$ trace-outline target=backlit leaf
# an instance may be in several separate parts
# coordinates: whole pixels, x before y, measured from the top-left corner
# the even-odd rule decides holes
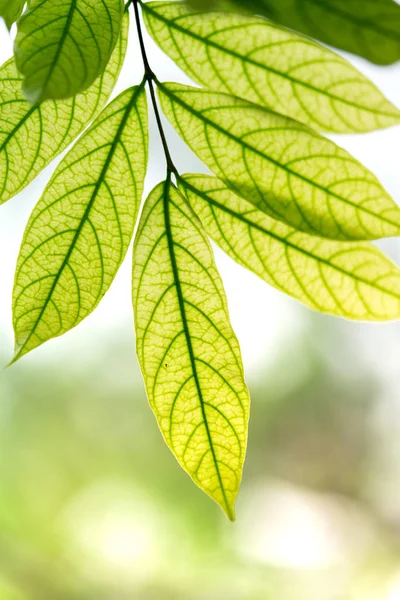
[[[13,314],[16,343],[16,359],[50,339],[63,334],[75,326],[93,311],[110,286],[123,260],[132,236],[142,194],[147,161],[147,107],[143,85],[125,91],[108,105],[91,127],[61,162],[30,218],[24,236],[17,265],[13,299]]]
[[[186,175],[180,182],[194,210],[201,220],[208,233],[221,248],[238,263],[254,272],[271,285],[290,295],[316,310],[351,319],[374,321],[400,318],[400,270],[376,248],[371,243],[339,242],[326,240],[297,231],[281,222],[272,219],[230,191],[222,181],[213,177],[197,175]]]
[[[228,183],[232,190],[271,216],[309,233],[335,239],[371,239],[400,234],[400,210],[371,173],[345,151],[301,124],[227,94],[210,92],[174,83],[158,84],[160,100],[165,114],[183,138],[198,156],[215,174]]]
[[[168,179],[151,193],[145,205],[134,248],[133,293],[137,339],[137,350],[150,402],[166,441],[180,463],[199,487],[217,501],[230,518],[234,520],[234,503],[239,488],[246,446],[249,405],[249,396],[243,377],[243,371],[238,343],[230,325],[224,290],[214,262],[212,251],[200,224],[181,195]]]
[[[210,89],[236,95],[323,130],[341,133],[352,132],[364,132],[389,126],[400,122],[400,113],[372,83],[343,58],[306,38],[284,29],[264,19],[221,13],[199,13],[180,2],[151,2],[143,5],[145,22],[150,33],[162,49],[195,81]]]
[[[60,101],[47,101],[40,105],[31,105],[24,98],[21,92],[22,79],[17,72],[12,58],[0,68],[0,204],[10,199],[25,187],[59,154],[67,147],[104,106],[117,81],[126,54],[128,27],[128,16],[125,16],[120,38],[105,71],[87,91],[71,99]]]
[[[386,65],[400,60],[400,6],[393,0],[230,0],[189,0],[202,10],[219,8],[242,10],[265,16],[277,22],[331,45],[364,57],[375,63]]]
[[[87,89],[103,71],[117,42],[123,15],[123,0],[32,0],[28,10],[18,22],[18,32],[15,42],[15,57],[18,69],[24,75],[23,88],[25,96],[29,102],[34,103],[47,99],[63,99],[71,97]]]
[[[0,0],[0,15],[4,20],[9,30],[14,22],[19,18],[22,13],[26,0]]]

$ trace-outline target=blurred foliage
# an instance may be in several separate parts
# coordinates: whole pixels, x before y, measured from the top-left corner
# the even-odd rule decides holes
[[[253,398],[250,443],[243,490],[239,500],[237,525],[231,525],[191,483],[164,446],[144,394],[131,341],[115,343],[93,360],[85,374],[66,375],[60,363],[59,369],[34,368],[23,363],[5,372],[0,379],[0,456],[0,600],[210,600],[228,598],[235,600],[392,600],[385,591],[399,570],[400,537],[369,499],[368,489],[374,477],[374,456],[381,441],[376,435],[372,417],[380,396],[379,384],[352,357],[351,345],[336,320],[321,336],[322,317],[313,316],[305,333],[291,348],[283,348],[259,379],[249,382]],[[328,349],[341,347],[339,366],[330,360]]]
[[[220,10],[254,14],[266,17],[277,23],[332,46],[360,56],[378,65],[390,65],[400,60],[400,38],[399,33],[400,9],[398,0],[317,0],[186,0],[197,10]]]

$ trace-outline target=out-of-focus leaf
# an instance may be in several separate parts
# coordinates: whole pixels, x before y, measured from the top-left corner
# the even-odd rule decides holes
[[[50,339],[63,334],[75,326],[93,311],[110,286],[122,262],[131,239],[141,199],[147,162],[147,104],[143,85],[125,91],[108,105],[91,127],[61,162],[29,220],[24,236],[18,260],[13,297],[13,317],[16,342],[16,359]]]
[[[0,69],[0,204],[10,199],[25,187],[59,154],[67,147],[104,106],[110,95],[118,78],[126,53],[129,20],[126,14],[118,44],[103,74],[88,90],[72,99],[60,101],[47,101],[40,105],[31,105],[24,98],[21,92],[22,79],[18,74],[12,59],[6,62]]]
[[[14,22],[21,16],[26,0],[0,0],[0,15],[4,20],[9,30]]]
[[[215,174],[228,183],[232,190],[271,216],[309,233],[335,239],[371,239],[400,234],[400,210],[373,175],[345,151],[301,124],[227,94],[210,92],[174,83],[159,84],[159,94],[164,112],[181,136],[199,157]]]
[[[340,133],[363,132],[386,127],[400,122],[400,111],[395,108],[372,83],[343,58],[308,39],[275,25],[268,20],[221,13],[198,13],[181,2],[151,2],[143,5],[146,26],[158,45],[195,81],[210,89],[236,95],[323,130]]]
[[[231,192],[221,180],[209,176],[187,175],[180,179],[180,183],[194,210],[201,220],[207,232],[222,249],[237,262],[255,273],[268,283],[318,311],[352,319],[380,321],[400,318],[400,270],[376,248],[371,243],[339,242],[326,240],[297,231],[278,221],[274,220]]]
[[[168,180],[154,189],[145,205],[134,247],[133,294],[137,339],[137,349],[150,403],[154,411],[165,440],[182,466],[198,486],[219,503],[230,519],[234,519],[234,502],[239,489],[246,446],[249,408],[249,396],[244,380],[239,346],[230,324],[224,290],[214,262],[212,251],[201,225],[180,193]]]
[[[15,57],[18,69],[23,76],[23,89],[26,99],[33,104],[47,99],[63,99],[71,97],[87,89],[104,70],[118,39],[123,16],[123,0],[32,0],[28,10],[18,22],[18,32],[15,42]]]
[[[388,65],[400,60],[400,6],[393,0],[189,0],[190,4],[194,5],[200,10],[214,9],[233,10],[258,14],[328,44],[361,56],[377,64]]]

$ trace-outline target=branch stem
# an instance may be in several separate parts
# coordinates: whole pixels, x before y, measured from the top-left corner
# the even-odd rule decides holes
[[[167,168],[168,173],[173,173],[177,178],[178,172],[173,162],[169,149],[156,96],[154,82],[157,81],[156,77],[150,66],[147,55],[144,41],[139,12],[139,4],[140,0],[130,0],[129,4],[133,1],[136,25],[145,73],[145,78],[148,84],[152,104],[166,160]]]

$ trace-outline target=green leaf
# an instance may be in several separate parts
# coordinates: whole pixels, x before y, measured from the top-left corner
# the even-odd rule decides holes
[[[344,59],[310,40],[278,26],[264,19],[219,13],[201,13],[188,9],[183,2],[151,2],[143,5],[146,26],[156,42],[193,80],[210,89],[230,93],[326,131],[341,133],[369,131],[390,126],[400,122],[400,113],[369,80]]]
[[[269,18],[288,27],[320,40],[325,43],[359,55],[377,64],[387,65],[400,60],[400,6],[392,0],[233,0],[229,4],[228,0],[189,0],[203,10],[219,8],[226,9],[230,8],[245,12],[249,11]]]
[[[9,30],[14,22],[21,16],[26,0],[0,0],[0,15],[4,20]]]
[[[0,69],[0,204],[10,199],[23,189],[59,154],[69,145],[92,119],[96,116],[106,103],[117,81],[126,53],[129,20],[127,15],[124,20],[119,42],[102,76],[85,92],[72,99],[60,101],[47,101],[40,105],[30,105],[23,97],[21,91],[21,78],[16,71],[13,59],[6,62]]]
[[[60,336],[78,324],[93,311],[110,286],[124,258],[131,239],[141,199],[147,162],[147,104],[143,85],[127,90],[110,103],[86,133],[61,162],[30,218],[24,236],[18,260],[13,297],[13,316],[16,345],[15,360],[52,338]]]
[[[224,289],[215,265],[211,248],[199,222],[182,196],[169,180],[158,185],[148,198],[144,208],[134,248],[133,293],[137,339],[137,350],[150,402],[166,442],[180,463],[197,485],[214,499],[233,521],[235,499],[239,489],[246,446],[249,408],[249,396],[244,380],[239,345],[230,325]]]
[[[400,210],[371,173],[345,151],[301,124],[227,94],[210,92],[174,83],[162,84],[158,82],[160,99],[166,116],[195,153],[215,174],[228,183],[232,190],[271,216],[309,233],[335,239],[371,239],[400,234]]]
[[[123,16],[123,4],[122,0],[63,0],[32,0],[29,9],[18,22],[18,32],[15,42],[15,57],[18,69],[24,75],[23,86],[24,95],[29,102],[36,103],[48,99],[66,99],[86,90],[104,70],[118,39]]]
[[[254,272],[271,285],[318,311],[347,318],[371,321],[380,321],[400,318],[400,270],[370,243],[341,242],[329,241],[299,232],[278,221],[274,220],[231,192],[221,180],[209,176],[186,175],[179,181],[193,209],[201,220],[207,232],[222,249],[239,264]]]

